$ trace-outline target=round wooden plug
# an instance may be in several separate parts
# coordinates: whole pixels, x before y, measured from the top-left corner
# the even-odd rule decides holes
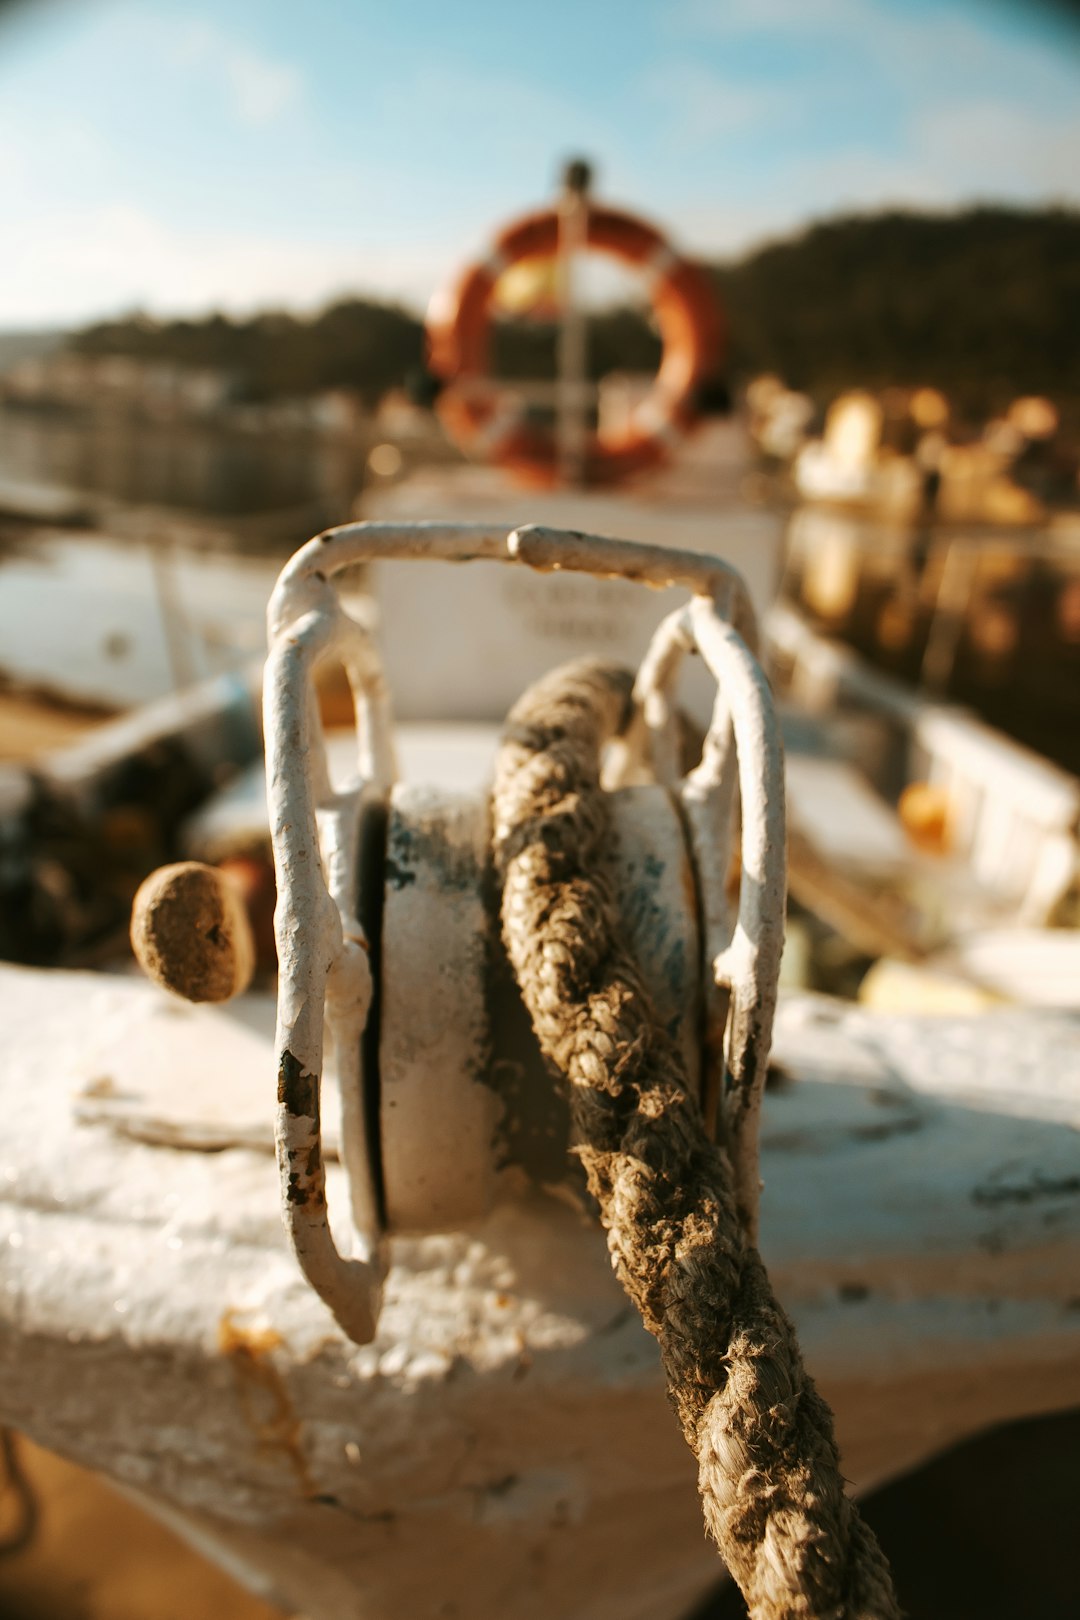
[[[132,907],[131,940],[136,958],[146,975],[163,987],[191,1002],[223,1002],[242,992],[249,985],[255,965],[255,947],[240,887],[227,874],[199,862],[183,862],[161,867],[144,880],[137,892]]]

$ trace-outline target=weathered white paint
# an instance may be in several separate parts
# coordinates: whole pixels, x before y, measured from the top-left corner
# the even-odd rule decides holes
[[[612,1280],[602,1233],[561,1199],[528,1192],[461,1234],[393,1241],[384,1312],[374,1344],[353,1346],[297,1272],[280,1229],[270,1139],[272,1045],[250,1000],[226,1009],[190,1008],[137,981],[0,968],[0,1011],[9,1051],[0,1079],[6,1127],[0,1158],[0,1419],[132,1489],[254,1586],[316,1620],[581,1617],[585,1620],[672,1620],[715,1578],[716,1560],[702,1534],[692,1465],[666,1403],[656,1350]],[[780,1005],[776,1057],[798,1080],[769,1091],[764,1108],[762,1244],[779,1295],[795,1317],[808,1363],[836,1411],[847,1476],[864,1489],[987,1424],[1080,1401],[1080,1032],[1074,1020],[1016,1010],[966,1019],[888,1019],[804,996]],[[136,1041],[176,1114],[190,1079],[192,1048],[223,1051],[219,1109],[237,1092],[243,1117],[264,1097],[264,1144],[205,1153],[150,1146],[81,1120],[74,1102],[89,1082],[135,1083],[122,1064]],[[328,1171],[333,1209],[348,1207],[341,1168]]]
[[[488,1212],[494,1200],[498,1168],[495,1145],[503,1107],[490,1081],[491,1042],[487,1005],[487,964],[494,946],[485,891],[489,837],[486,803],[482,795],[450,794],[429,788],[399,786],[392,792],[388,822],[379,964],[379,1134],[386,1224],[392,1232],[444,1230]]]
[[[383,652],[399,719],[500,721],[530,682],[570,658],[590,651],[635,669],[644,654],[657,621],[680,603],[675,590],[645,594],[628,582],[563,572],[545,577],[499,569],[406,569],[391,560],[372,562],[366,575],[384,626]],[[591,490],[587,500],[587,528],[657,547],[680,547],[721,557],[742,576],[758,615],[774,597],[783,545],[783,522],[773,513],[718,501],[714,488],[690,496],[675,483],[640,487],[630,495]],[[526,516],[555,530],[573,530],[582,523],[581,492],[561,490],[514,491],[488,468],[436,469],[394,487],[364,492],[364,515],[385,524],[407,525],[434,512],[486,522],[506,534]],[[690,667],[683,680],[682,700],[705,720],[712,697],[707,677]],[[708,461],[722,462],[729,450],[705,435]],[[693,471],[680,462],[681,480],[693,490]],[[415,658],[416,646],[424,647],[424,659]]]
[[[756,1235],[758,1192],[758,1120],[775,1008],[783,941],[786,875],[784,766],[780,734],[766,677],[736,627],[720,618],[713,603],[698,594],[686,608],[666,617],[655,634],[634,686],[639,720],[631,735],[661,778],[678,794],[685,812],[710,967],[704,1035],[706,1078],[703,1101],[710,1122],[721,1095],[720,1126],[733,1163],[737,1197],[750,1234]],[[718,687],[699,765],[683,780],[673,757],[674,687],[682,657],[697,650]],[[728,894],[736,784],[741,832],[739,889],[733,917]],[[725,1095],[724,1072],[732,1079]]]
[[[367,629],[343,611],[323,572],[291,574],[284,570],[268,608],[270,650],[264,681],[267,794],[278,898],[274,921],[279,970],[276,1046],[277,1099],[276,1126],[283,1216],[295,1256],[305,1276],[358,1343],[373,1336],[385,1264],[377,1191],[372,1165],[378,1146],[369,1139],[360,1043],[372,997],[370,944],[356,914],[362,820],[388,793],[394,769],[386,687]],[[347,674],[357,710],[357,774],[342,789],[332,786],[313,679],[316,666],[329,657],[339,659]],[[351,1180],[349,1242],[341,1247],[334,1236],[327,1205],[321,1124],[324,1050],[329,1045],[342,1098],[343,1152]]]
[[[417,1234],[445,1230],[488,1214],[504,1183],[519,1189],[524,1168],[543,1184],[567,1182],[568,1110],[557,1100],[501,944],[486,795],[397,786],[391,796],[379,970],[379,1105],[381,1160],[387,1230]],[[643,971],[658,1017],[679,1043],[693,1084],[700,1068],[701,957],[696,907],[688,903],[696,883],[678,812],[667,791],[654,783],[621,788],[611,794],[612,838],[606,859],[626,938]]]
[[[425,1196],[433,1209],[465,1209],[447,1179],[436,1177],[425,1132],[397,1128],[385,1163],[401,1184],[384,1183],[373,1122],[378,1112],[365,1084],[361,1042],[372,998],[371,947],[363,926],[363,820],[384,803],[394,774],[387,685],[368,625],[346,612],[331,581],[372,559],[519,563],[539,574],[575,573],[694,593],[690,606],[680,610],[678,636],[661,626],[661,643],[697,647],[720,689],[710,740],[687,803],[717,798],[730,808],[728,732],[734,727],[743,824],[743,881],[733,935],[719,939],[712,922],[727,903],[704,899],[715,981],[733,1000],[726,1054],[734,1083],[725,1111],[739,1198],[752,1232],[757,1215],[756,1123],[774,1006],[781,948],[784,887],[783,786],[779,738],[766,681],[753,656],[757,621],[744,583],[730,564],[715,556],[531,524],[506,533],[482,524],[353,524],[317,536],[295,554],[279,577],[267,611],[270,648],[264,691],[268,800],[278,895],[275,923],[279,968],[277,1044],[278,1094],[277,1131],[284,1220],[298,1261],[310,1282],[358,1344],[370,1341],[377,1321],[387,1225],[418,1226]],[[344,664],[356,705],[360,773],[345,788],[333,787],[312,678],[319,663],[334,656]],[[351,1185],[351,1254],[333,1236],[325,1192],[320,1097],[325,1043],[335,1056],[343,1112],[342,1149]],[[473,1072],[487,998],[472,982],[466,995],[464,1024],[447,1058],[460,1083],[457,1103],[441,1111],[446,1124],[462,1111],[472,1127],[479,1103]],[[402,1077],[420,1025],[402,1005],[402,974],[397,970],[388,990],[394,1013],[383,1034],[398,1095],[380,1114],[382,1124],[416,1092]],[[485,1180],[469,1128],[461,1142],[477,1197]],[[421,938],[426,925],[409,898],[405,936]],[[723,890],[727,877],[707,858],[697,872]],[[710,1046],[718,1048],[723,1028],[709,1030]],[[443,1154],[452,1158],[456,1142],[447,1137]]]

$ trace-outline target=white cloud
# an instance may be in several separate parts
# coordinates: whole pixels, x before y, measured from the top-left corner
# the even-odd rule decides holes
[[[243,123],[259,126],[271,123],[300,98],[303,86],[301,76],[291,65],[263,55],[236,41],[212,24],[200,20],[176,24],[166,18],[158,18],[155,26],[169,54],[177,65],[190,68],[218,83],[225,92],[236,115]]]
[[[725,184],[720,172],[710,193],[686,202],[678,224],[707,251],[733,253],[833,213],[900,206],[946,209],[983,199],[1033,204],[1052,201],[1080,202],[1080,118],[1076,63],[1047,36],[996,31],[992,22],[946,0],[932,12],[882,0],[685,0],[670,16],[674,33],[736,48],[747,36],[783,36],[785,44],[816,46],[815,63],[826,53],[851,72],[852,51],[862,60],[866,87],[878,87],[889,99],[893,117],[879,132],[868,126],[862,143],[843,132],[852,126],[839,121],[830,147],[823,145],[830,129],[828,98],[821,100],[814,155],[804,155],[793,140],[756,198],[734,185],[740,199],[733,207],[714,200]],[[813,85],[795,79],[788,88],[792,99],[812,97]]]
[[[235,51],[225,59],[223,66],[232,90],[239,115],[247,123],[264,124],[274,119],[292,102],[299,97],[300,79],[293,69],[245,51]]]
[[[996,77],[1017,96],[1055,96],[1063,102],[1076,98],[1076,59],[1033,29],[1027,36],[994,30],[992,9],[981,19],[971,9],[940,0],[935,10],[908,7],[903,0],[684,0],[667,14],[672,31],[684,37],[734,41],[756,35],[783,35],[785,40],[835,45],[858,51],[868,63],[905,85],[915,100],[932,91],[969,92],[977,81]]]
[[[766,242],[791,235],[814,220],[845,212],[876,211],[892,207],[946,208],[951,200],[940,186],[919,170],[880,159],[870,152],[849,152],[829,161],[798,165],[784,173],[782,182],[762,190],[751,202],[718,204],[713,197],[688,203],[671,215],[672,226],[678,230],[680,243],[707,259],[735,257]]]
[[[643,86],[644,95],[667,114],[665,137],[670,144],[691,149],[711,140],[761,125],[781,112],[787,99],[776,89],[737,82],[697,62],[677,61],[658,66],[646,79]]]
[[[370,293],[421,308],[447,270],[460,260],[460,242],[433,241],[396,250],[359,244],[355,247],[248,233],[178,231],[144,210],[125,205],[115,205],[78,213],[41,214],[13,233],[5,251],[5,272],[0,293],[0,328],[74,323],[138,308],[160,315],[195,314],[216,308],[240,315],[269,307],[314,307],[344,292]]]
[[[1056,202],[1080,204],[1080,174],[1072,157],[1080,147],[1080,115],[1060,118],[999,103],[957,101],[946,107],[930,110],[915,120],[907,151],[894,157],[855,148],[824,157],[793,159],[774,183],[752,202],[720,206],[711,198],[689,203],[672,218],[684,238],[703,254],[734,255],[774,237],[789,235],[811,221],[840,213],[907,207],[941,211],[969,205],[975,200],[1030,204]]]
[[[1080,199],[1080,169],[1076,160],[1080,147],[1080,114],[1060,116],[1020,108],[1010,103],[990,100],[958,101],[922,113],[916,123],[915,138],[927,161],[947,175],[949,184],[960,193],[1003,196],[1020,195]]]

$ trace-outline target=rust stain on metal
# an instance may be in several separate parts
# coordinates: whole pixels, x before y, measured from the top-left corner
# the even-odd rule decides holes
[[[311,1498],[317,1494],[301,1444],[301,1426],[282,1375],[271,1359],[273,1351],[283,1348],[285,1341],[277,1331],[268,1327],[244,1327],[232,1311],[225,1311],[218,1324],[218,1350],[231,1363],[235,1371],[241,1408],[261,1451],[281,1458],[292,1471],[304,1496]]]
[[[277,1095],[279,1104],[283,1105],[292,1116],[318,1119],[318,1080],[316,1076],[304,1070],[302,1065],[292,1052],[286,1049],[282,1054],[279,1066]]]
[[[312,1211],[317,1211],[326,1208],[326,1199],[322,1188],[310,1185],[305,1176],[298,1172],[290,1172],[286,1194],[287,1201],[292,1206]]]

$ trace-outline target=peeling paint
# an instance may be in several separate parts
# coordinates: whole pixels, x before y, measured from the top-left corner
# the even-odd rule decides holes
[[[304,1117],[319,1121],[318,1077],[304,1070],[299,1059],[289,1050],[284,1050],[279,1063],[277,1101],[294,1117]]]

